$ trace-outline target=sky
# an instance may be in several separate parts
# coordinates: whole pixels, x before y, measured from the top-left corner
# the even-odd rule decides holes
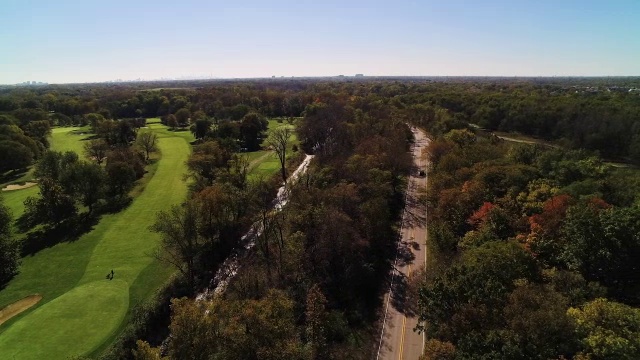
[[[355,75],[400,76],[640,76],[640,0],[458,0],[386,1],[286,0],[170,1],[106,0],[58,1],[0,0],[0,85],[32,81],[60,83],[169,78],[200,76],[223,78]]]

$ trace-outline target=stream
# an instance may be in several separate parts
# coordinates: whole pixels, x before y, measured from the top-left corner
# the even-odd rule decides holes
[[[263,230],[261,221],[256,221],[245,234],[241,238],[238,250],[234,252],[225,260],[216,273],[207,289],[200,293],[196,297],[196,301],[208,300],[223,293],[231,280],[237,274],[240,267],[240,260],[255,244],[257,238],[261,235]],[[273,202],[273,209],[280,212],[288,202],[290,197],[290,186],[296,183],[300,176],[306,172],[310,163],[314,156],[307,154],[304,160],[287,180],[285,184],[278,189],[277,195]]]

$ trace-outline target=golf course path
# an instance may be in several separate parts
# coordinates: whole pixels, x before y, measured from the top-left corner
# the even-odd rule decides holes
[[[117,332],[130,307],[130,288],[137,278],[154,260],[150,255],[158,243],[159,236],[149,231],[149,226],[154,222],[156,213],[184,200],[188,189],[182,178],[185,171],[185,161],[190,151],[189,145],[185,138],[161,136],[158,145],[162,155],[156,172],[143,191],[128,208],[118,214],[105,216],[94,232],[101,231],[100,238],[90,257],[84,274],[76,286],[69,291],[39,307],[14,323],[0,336],[0,359],[67,359],[71,356],[88,354],[99,347]],[[112,270],[114,275],[112,281],[106,277]],[[83,241],[83,237],[76,241]]]

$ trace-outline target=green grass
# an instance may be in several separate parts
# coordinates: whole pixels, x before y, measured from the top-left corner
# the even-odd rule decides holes
[[[58,127],[52,129],[50,150],[62,152],[71,151],[75,151],[82,159],[84,156],[84,151],[83,147],[85,142],[90,139],[93,135],[89,133],[88,127]]]
[[[4,324],[0,328],[0,359],[16,357],[22,359],[64,359],[75,354],[90,354],[113,340],[129,316],[132,307],[150,296],[168,277],[172,272],[170,268],[162,265],[150,255],[157,245],[158,235],[147,230],[154,220],[156,212],[181,202],[186,197],[187,187],[181,178],[185,171],[185,161],[190,151],[188,143],[192,138],[189,132],[172,132],[158,124],[151,124],[151,128],[159,134],[159,146],[163,157],[158,161],[156,172],[146,185],[144,190],[127,209],[117,214],[104,216],[95,228],[75,242],[59,244],[24,259],[20,273],[0,294],[0,308],[30,294],[37,293],[43,295],[42,301],[32,308]],[[108,280],[104,277],[113,269],[115,273],[115,280]]]
[[[51,144],[50,150],[65,152],[66,151],[74,151],[78,153],[80,157],[84,157],[83,144],[92,136],[89,132],[90,130],[88,126],[83,127],[57,127],[52,129],[52,133],[49,140]],[[16,174],[1,174],[0,181],[0,188],[4,188],[6,185],[13,184],[21,184],[34,179],[33,173],[34,167],[30,166],[24,173]]]
[[[31,196],[35,196],[39,193],[38,186],[34,186],[29,188],[18,190],[6,191],[2,191],[0,195],[3,199],[4,204],[9,207],[10,210],[14,219],[19,217],[23,214],[24,210],[24,206],[23,204],[27,197]]]
[[[269,150],[264,150],[260,151],[245,153],[250,163],[248,175],[250,179],[269,178],[280,171],[280,163],[278,158],[274,152]],[[280,127],[287,126],[293,130],[294,126],[285,121],[279,122],[274,119],[269,119],[268,132]],[[287,152],[287,159],[293,155],[292,147],[295,145],[299,147],[299,142],[294,131],[292,134]],[[261,145],[266,146],[266,142]]]

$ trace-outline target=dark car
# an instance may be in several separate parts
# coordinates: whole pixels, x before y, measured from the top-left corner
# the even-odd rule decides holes
[[[424,177],[426,176],[426,172],[424,170],[420,170],[418,173],[418,174],[420,177]]]

